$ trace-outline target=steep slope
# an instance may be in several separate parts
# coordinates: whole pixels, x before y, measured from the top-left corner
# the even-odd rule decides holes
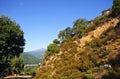
[[[91,42],[91,40],[95,39],[93,38],[98,38],[105,32],[110,29],[115,27],[119,21],[119,19],[117,18],[115,18],[111,20],[107,22],[106,22],[101,26],[100,26],[95,30],[91,32],[89,32],[87,36],[83,37],[78,41],[81,42],[77,44],[79,44],[79,47],[81,47],[85,46],[85,43]]]
[[[96,30],[92,30],[94,31],[88,33],[88,36],[84,37],[83,37],[79,40],[83,43],[76,43],[72,41],[68,41],[63,44],[59,53],[49,57],[46,57],[44,61],[41,65],[38,71],[37,72],[35,79],[63,79],[81,79],[85,78],[89,79],[90,76],[91,78],[91,79],[95,78],[99,78],[106,74],[108,72],[104,66],[105,65],[109,65],[109,64],[106,63],[114,63],[110,61],[115,61],[116,56],[118,55],[118,51],[119,49],[118,45],[120,45],[120,36],[116,33],[118,33],[115,29],[115,25],[117,28],[118,24],[119,20],[115,18],[114,19],[107,23],[105,23],[101,26],[99,26]],[[100,35],[103,35],[104,34],[108,36],[103,37]],[[112,38],[112,37],[113,35],[114,37],[114,42]],[[115,31],[115,33],[114,32],[112,33],[113,29]],[[110,41],[110,44],[106,44],[106,42],[109,43]],[[99,32],[98,34],[98,30],[102,30]],[[95,37],[93,38],[94,37],[91,38],[92,35]],[[119,27],[119,30],[117,29],[119,32],[120,28]],[[110,64],[110,66],[111,67],[112,64]],[[106,27],[106,28],[103,27],[107,26]],[[113,68],[115,67],[113,66],[112,66]],[[93,34],[90,33],[95,33]],[[112,29],[110,29],[111,27]],[[87,40],[87,44],[86,42]],[[84,45],[84,49],[83,47]],[[79,51],[78,49],[79,47]],[[39,76],[38,74],[39,72]],[[108,32],[108,35],[107,34]],[[115,36],[114,35],[117,35]],[[112,58],[114,59],[111,59]]]
[[[96,21],[96,19],[92,21],[92,23],[94,26],[96,28],[89,31],[87,31],[87,34],[80,38],[76,38],[75,40],[67,40],[63,43],[60,44],[59,52],[52,55],[45,55],[44,61],[42,63],[37,71],[35,76],[34,79],[120,79],[120,51],[120,17],[118,16],[114,17],[110,16],[113,14],[112,11],[108,14],[106,15],[102,15],[99,17],[104,17],[104,19],[100,19]],[[85,30],[86,31],[87,27]],[[87,24],[89,25],[91,24]],[[89,27],[91,26],[87,26]]]

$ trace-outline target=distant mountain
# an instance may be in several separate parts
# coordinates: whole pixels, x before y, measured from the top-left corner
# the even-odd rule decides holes
[[[42,61],[42,57],[39,57],[39,58],[27,53],[22,53],[22,56],[24,60],[25,64],[37,64],[41,62]]]
[[[24,52],[30,54],[36,57],[43,56],[46,50],[45,48],[40,48],[42,49],[32,50],[34,51]]]
[[[46,49],[42,48],[41,49],[33,50],[34,51],[24,52],[22,55],[24,59],[25,63],[26,64],[37,64],[41,62],[45,53]]]

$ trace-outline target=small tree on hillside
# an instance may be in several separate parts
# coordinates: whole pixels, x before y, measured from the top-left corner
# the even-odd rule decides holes
[[[71,27],[67,27],[67,28],[59,32],[58,37],[62,42],[66,40],[71,39],[73,35],[73,31]]]
[[[88,22],[87,20],[83,19],[77,19],[74,23],[73,28],[73,32],[75,36],[77,33],[78,37],[81,37],[83,33],[83,31],[84,31],[86,26]]]
[[[113,17],[120,16],[120,0],[114,0],[113,2],[112,11],[112,15]]]
[[[50,56],[51,55],[52,55],[58,52],[57,48],[58,48],[57,44],[53,43],[51,44],[49,44],[47,48],[46,54]]]

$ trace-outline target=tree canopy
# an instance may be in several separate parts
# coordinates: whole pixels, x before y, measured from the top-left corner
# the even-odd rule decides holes
[[[19,25],[14,21],[13,21],[8,17],[4,15],[0,16],[0,61],[1,59],[0,64],[0,71],[4,71],[7,67],[9,65],[10,67],[10,60],[16,57],[19,57],[22,52],[23,52],[23,49],[25,44],[24,33],[21,29]],[[4,66],[4,68],[1,67]]]
[[[55,43],[51,43],[53,44],[49,44],[47,48],[46,54],[49,56],[54,54],[57,53],[58,53],[58,48],[59,46]]]
[[[112,9],[112,13],[113,17],[120,16],[120,0],[114,0],[113,3]]]
[[[84,31],[86,26],[88,23],[88,21],[87,20],[82,18],[83,19],[78,19],[74,22],[73,29],[74,34],[77,34],[79,38],[80,37],[81,37],[83,33],[83,31]]]
[[[70,27],[68,27],[63,30],[59,32],[58,37],[61,41],[64,41],[70,39],[76,35],[80,38],[82,36],[83,32],[84,31],[86,26],[88,23],[88,21],[86,19],[81,18],[77,19],[74,23],[72,28]]]

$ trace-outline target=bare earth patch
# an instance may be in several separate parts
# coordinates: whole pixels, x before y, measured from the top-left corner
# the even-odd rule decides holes
[[[3,79],[31,79],[32,76],[6,76],[8,77],[4,77]]]

